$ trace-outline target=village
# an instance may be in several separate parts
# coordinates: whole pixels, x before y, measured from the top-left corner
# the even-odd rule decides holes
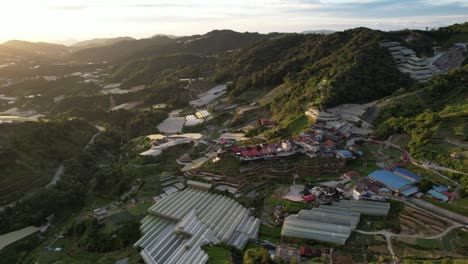
[[[141,236],[132,246],[146,263],[242,263],[242,255],[248,250],[265,249],[272,260],[282,263],[400,263],[403,258],[426,258],[428,253],[431,259],[466,257],[467,216],[447,209],[460,198],[460,184],[442,173],[446,168],[427,160],[416,160],[400,143],[400,134],[385,140],[376,137],[373,124],[378,115],[380,101],[363,104],[344,104],[331,108],[311,106],[285,127],[265,108],[268,94],[232,99],[228,97],[231,82],[215,84],[204,78],[179,78],[178,83],[192,97],[187,106],[179,109],[163,102],[140,108],[142,101],[132,99],[116,104],[113,96],[136,93],[150,88],[144,85],[123,88],[121,83],[105,82],[107,75],[101,67],[91,71],[75,72],[65,76],[38,76],[33,78],[53,82],[65,78],[78,78],[80,82],[97,85],[97,94],[107,96],[110,102],[107,112],[123,110],[159,110],[167,112],[167,118],[157,125],[157,133],[140,136],[124,146],[133,157],[128,167],[134,177],[130,188],[115,201],[99,200],[77,218],[81,220],[91,219],[112,231],[130,219],[138,219]],[[433,65],[447,64],[445,56],[440,55],[430,64],[415,56],[415,52],[397,42],[382,42],[380,46],[390,51],[400,71],[409,73],[413,79],[423,82],[442,71]],[[0,123],[37,121],[44,116],[32,109],[22,110],[12,106],[19,98],[0,95],[5,111],[0,113]],[[31,227],[0,237],[0,249],[31,234],[47,232],[49,221],[40,228]],[[65,250],[63,244],[70,246],[69,242],[60,234],[43,250],[51,256]],[[65,99],[65,94],[54,98],[55,105]],[[447,52],[458,54],[462,47],[456,47]],[[30,94],[28,99],[39,98],[42,94]],[[13,84],[11,80],[6,80],[6,86]],[[461,158],[453,152],[452,159]],[[213,262],[218,255],[224,256]]]
[[[352,248],[360,237],[374,237],[368,246],[379,248],[374,254],[387,255],[390,261],[398,261],[401,249],[398,242],[410,238],[431,239],[431,236],[447,233],[465,225],[467,218],[433,206],[427,199],[448,203],[458,198],[457,182],[449,181],[424,167],[422,162],[415,160],[403,149],[391,142],[383,142],[373,136],[373,128],[370,124],[375,116],[375,103],[364,105],[347,105],[325,110],[309,109],[305,114],[310,122],[295,137],[277,141],[252,144],[244,128],[234,130],[211,125],[209,121],[217,116],[216,106],[223,105],[222,111],[232,111],[236,109],[223,102],[223,94],[216,96],[207,91],[197,102],[195,110],[184,118],[181,114],[187,110],[178,110],[159,126],[166,135],[148,135],[152,147],[139,154],[146,159],[156,158],[177,145],[189,149],[193,146],[202,151],[196,155],[185,153],[177,158],[177,162],[181,167],[180,174],[172,176],[165,186],[163,194],[154,197],[155,204],[148,210],[148,215],[142,222],[143,238],[134,245],[141,250],[142,258],[148,263],[194,259],[208,260],[209,256],[199,249],[206,244],[226,243],[241,250],[255,245],[265,248],[273,258],[291,262],[296,261],[307,263],[315,261],[346,263],[360,256],[341,247],[346,244]],[[273,119],[256,117],[249,125],[273,128],[277,125]],[[171,246],[170,254],[165,254],[167,248],[157,241],[165,241],[167,234],[175,234],[180,241]],[[206,122],[207,132],[182,133],[184,127],[199,126]],[[224,200],[229,205],[213,208],[209,204],[222,204]],[[192,250],[186,249],[192,240],[197,242]],[[236,218],[230,217],[231,213],[237,215],[238,210],[244,212]],[[260,198],[262,204],[251,207]],[[191,229],[185,230],[183,226],[191,224]],[[249,106],[248,111],[256,110],[255,106]],[[189,204],[181,209],[178,203]],[[423,224],[433,221],[427,228]],[[432,182],[430,186],[422,182]],[[398,221],[398,227],[392,226]]]

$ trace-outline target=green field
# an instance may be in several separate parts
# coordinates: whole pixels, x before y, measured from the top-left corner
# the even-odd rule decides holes
[[[273,243],[278,244],[280,243],[281,239],[281,230],[282,230],[281,226],[277,227],[271,227],[263,224],[260,226],[258,239],[261,240],[266,240]]]
[[[286,90],[283,90],[286,88],[284,84],[280,85],[271,90],[266,94],[259,99],[258,100],[261,105],[264,106],[270,103],[273,99],[273,98],[282,93]]]
[[[301,210],[306,208],[308,204],[304,203],[294,202],[275,197],[271,195],[270,196],[266,198],[266,201],[270,207],[274,208],[277,205],[283,205],[283,208],[287,211],[291,213],[296,213]]]
[[[301,115],[287,124],[287,127],[288,131],[297,133],[301,132],[304,128],[306,128],[310,125],[310,121],[308,119],[305,115]]]
[[[230,261],[230,254],[231,254],[229,250],[223,247],[219,246],[212,246],[204,249],[207,254],[208,254],[209,258],[208,264],[222,264],[229,263]]]
[[[133,215],[137,216],[138,215],[142,215],[146,214],[147,210],[147,209],[151,207],[153,203],[146,201],[142,201],[144,202],[138,202],[133,206],[127,208],[128,212]]]
[[[427,196],[423,196],[422,198],[426,201],[431,203],[437,206],[456,213],[463,215],[468,217],[468,210],[465,208],[467,207],[457,205],[456,203],[454,204],[445,203],[437,201]],[[466,201],[464,202],[460,202],[462,203],[466,203]]]

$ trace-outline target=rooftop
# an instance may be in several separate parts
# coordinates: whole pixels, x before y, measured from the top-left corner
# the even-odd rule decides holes
[[[413,183],[413,181],[411,181],[405,178],[386,170],[379,170],[372,172],[369,176],[369,178],[383,184],[394,191],[398,191],[402,189],[406,186]]]
[[[207,263],[208,256],[200,247],[207,244],[218,244],[222,242],[233,246],[239,249],[243,249],[249,239],[257,239],[260,220],[250,215],[249,211],[232,199],[224,196],[194,189],[188,188],[183,191],[174,193],[160,200],[148,210],[148,214],[141,222],[142,224],[140,228],[143,234],[142,238],[133,246],[143,248],[140,253],[145,263]]]

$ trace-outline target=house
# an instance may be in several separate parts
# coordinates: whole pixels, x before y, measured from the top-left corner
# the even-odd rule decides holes
[[[354,179],[359,177],[360,176],[358,172],[354,171],[350,171],[345,173],[342,175],[343,176],[339,178],[343,179]]]
[[[309,248],[305,246],[301,246],[300,249],[300,253],[301,257],[308,257],[310,253],[309,252]]]
[[[311,249],[309,252],[309,256],[314,257],[320,257],[322,254],[320,249]]]
[[[101,220],[107,217],[108,215],[108,210],[105,208],[96,208],[98,209],[93,210],[93,215],[97,220]]]
[[[343,183],[339,183],[336,187],[336,189],[337,191],[342,193],[342,191],[343,193],[345,189],[345,185]]]
[[[234,141],[230,139],[222,138],[220,139],[219,139],[218,143],[226,147],[228,147],[232,146],[232,145]]]
[[[344,159],[353,159],[354,157],[351,151],[347,150],[335,150],[335,154],[337,158]]]
[[[319,197],[322,193],[323,192],[322,188],[318,187],[314,187],[313,189],[312,187],[311,193],[317,197]]]
[[[359,184],[358,182],[353,190],[353,197],[354,199],[359,200],[361,196],[365,194],[367,192],[368,188],[366,184],[361,182]]]
[[[327,149],[334,149],[336,147],[337,143],[330,139],[327,139],[324,143],[324,147]]]
[[[432,189],[430,190],[426,193],[434,199],[439,201],[444,202],[448,201],[450,199],[447,196]]]
[[[324,188],[323,190],[323,194],[327,197],[331,197],[335,195],[336,193],[336,189],[332,187],[327,187],[329,188]]]
[[[259,124],[263,126],[276,126],[276,122],[274,121],[262,118],[262,119],[259,120]]]
[[[379,191],[377,193],[380,195],[391,195],[394,193],[389,189],[384,187],[377,190]]]
[[[306,202],[310,202],[316,200],[317,196],[313,194],[309,194],[311,195],[304,196],[303,200]]]
[[[286,151],[290,151],[292,147],[291,142],[288,140],[284,141],[282,141],[281,144],[282,149]]]
[[[294,260],[299,261],[300,259],[300,252],[298,249],[284,245],[280,245],[276,250],[276,257],[278,257],[285,261],[290,262]]]

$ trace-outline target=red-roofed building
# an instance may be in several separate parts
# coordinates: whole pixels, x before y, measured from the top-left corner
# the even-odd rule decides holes
[[[345,173],[344,173],[341,178],[344,179],[352,179],[356,178],[360,176],[358,172],[354,171],[350,171]]]
[[[309,255],[309,248],[304,246],[301,246],[300,249],[300,253],[301,257],[308,257]]]
[[[231,151],[235,153],[239,153],[243,151],[244,150],[240,147],[233,147],[232,146]]]
[[[263,118],[259,120],[260,125],[265,126],[275,126],[276,124],[276,122],[271,120],[265,119],[264,120]]]
[[[324,143],[325,148],[330,149],[331,149],[335,148],[336,144],[335,142],[329,139],[327,139]]]
[[[445,195],[450,199],[451,199],[455,198],[455,195],[454,194],[447,191],[442,191],[441,193]]]
[[[304,196],[304,198],[303,198],[305,202],[308,202],[316,200],[316,196],[312,194],[310,195]]]

